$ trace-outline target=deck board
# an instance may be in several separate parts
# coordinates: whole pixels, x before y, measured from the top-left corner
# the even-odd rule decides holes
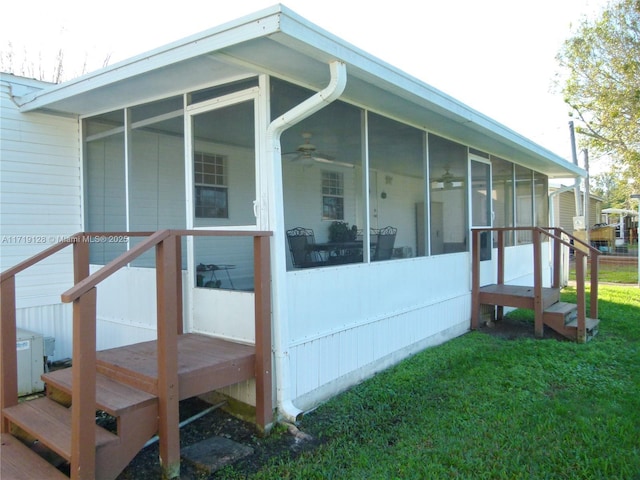
[[[255,377],[255,347],[197,334],[178,335],[178,369],[180,400]],[[157,341],[151,341],[97,352],[97,362],[99,371],[113,378],[152,394],[157,394]]]

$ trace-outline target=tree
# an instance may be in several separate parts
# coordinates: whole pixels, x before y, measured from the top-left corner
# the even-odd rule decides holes
[[[630,196],[634,192],[630,189],[632,185],[623,179],[621,175],[612,171],[608,171],[592,176],[590,180],[590,188],[592,193],[603,199],[602,208],[630,208],[629,202]]]
[[[69,60],[63,48],[59,48],[54,52],[51,51],[45,54],[41,51],[35,55],[24,48],[21,55],[17,53],[12,43],[8,42],[7,46],[0,51],[0,71],[34,79],[55,83],[59,83],[87,73],[88,63],[88,53],[85,53],[81,59],[81,65]],[[101,66],[105,67],[109,64],[110,58],[109,53],[104,59]],[[71,63],[76,63],[73,67],[74,72],[70,73],[71,67]]]
[[[591,20],[583,20],[572,37],[566,40],[557,58],[560,65],[566,74],[562,91],[566,102],[579,121],[576,129],[580,144],[596,154],[607,155],[617,163],[622,178],[640,190],[640,0],[619,0],[611,2],[598,18]]]

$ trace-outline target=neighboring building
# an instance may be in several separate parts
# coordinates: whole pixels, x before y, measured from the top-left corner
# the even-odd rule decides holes
[[[275,398],[280,413],[288,416],[306,410],[408,355],[468,332],[471,314],[470,229],[475,226],[549,226],[548,179],[582,176],[585,171],[456,100],[326,32],[282,6],[276,6],[56,86],[5,74],[1,75],[1,266],[3,270],[29,257],[64,236],[79,231],[153,231],[161,229],[242,229],[272,231],[271,262]],[[184,330],[252,342],[252,262],[250,241],[196,239],[183,245]],[[145,255],[98,288],[98,348],[107,348],[156,338],[153,257]],[[68,251],[20,276],[17,290],[18,326],[56,337],[56,359],[71,356],[70,308],[61,304],[59,294],[73,284]],[[286,232],[299,226],[314,230],[316,243],[326,243],[334,220],[356,225],[360,237],[346,247],[316,246],[312,268],[295,268]],[[520,259],[507,265],[506,282],[517,283],[532,280],[531,234],[520,232],[509,238],[508,257]],[[92,272],[136,244],[134,238],[119,237],[91,246]],[[387,226],[396,228],[391,257],[381,262],[377,230]],[[252,389],[242,384],[226,392],[248,403],[254,402]],[[489,250],[481,282],[495,282],[494,257]],[[229,268],[217,271],[197,269],[199,265],[224,264]],[[572,224],[565,225],[561,194],[560,225],[572,232]]]
[[[570,233],[574,233],[574,217],[576,217],[576,202],[575,193],[573,188],[550,186],[551,210],[551,225],[561,228]],[[596,195],[590,194],[589,198],[588,213],[588,220],[585,226],[589,229],[601,223],[602,203],[602,199]],[[584,208],[584,192],[580,191],[579,200],[582,211]]]

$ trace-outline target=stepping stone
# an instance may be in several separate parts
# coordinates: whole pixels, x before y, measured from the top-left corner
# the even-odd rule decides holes
[[[245,457],[254,453],[253,448],[246,446],[223,437],[212,437],[182,449],[181,455],[183,459],[190,462],[197,468],[212,473]]]

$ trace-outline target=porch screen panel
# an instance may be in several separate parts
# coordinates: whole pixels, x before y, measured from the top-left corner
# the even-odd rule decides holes
[[[490,164],[472,158],[470,162],[471,198],[471,210],[470,214],[472,227],[484,227],[491,226],[492,222],[492,203],[489,189],[491,181],[491,168]],[[480,233],[480,260],[491,260],[492,252],[491,232],[484,231]]]
[[[533,173],[530,169],[517,165],[515,167],[516,193],[516,226],[521,227],[530,227],[534,225],[533,208]],[[526,244],[531,243],[532,239],[531,232],[525,231],[518,231],[516,237],[516,244]]]
[[[193,204],[193,225],[197,227],[242,226],[257,224],[252,203],[256,198],[255,137],[254,100],[206,111],[193,117],[193,147],[192,158],[194,178]]]
[[[129,223],[131,231],[155,231],[169,228],[186,229],[184,140],[183,99],[179,96],[131,108],[130,118],[131,122],[129,153]],[[152,249],[136,259],[132,264],[141,267],[155,267],[155,250]],[[186,243],[182,243],[183,267],[186,268]],[[130,243],[132,247],[144,239],[132,236]]]
[[[514,167],[512,163],[497,157],[491,157],[492,167],[492,181],[493,199],[494,227],[514,227]],[[513,246],[514,242],[514,231],[508,231],[504,233],[505,246]],[[497,235],[494,235],[494,247],[497,247]]]
[[[196,268],[195,286],[199,288],[244,291],[254,291],[253,246],[253,237],[220,237],[194,236],[194,257]]]
[[[373,113],[368,113],[369,168],[370,172],[369,182],[370,226],[374,232],[387,226],[391,226],[397,229],[393,253],[394,258],[421,256],[426,255],[426,225],[425,142],[425,133],[415,128]],[[375,243],[375,234],[371,238]],[[371,251],[375,251],[374,243]]]
[[[548,188],[548,177],[538,172],[534,172],[534,188],[535,210],[535,225],[541,227],[546,227],[550,226],[549,211]],[[548,237],[542,236],[543,241],[548,241]]]
[[[322,251],[312,251],[304,265],[318,267],[362,262],[364,257],[362,234],[367,224],[363,183],[363,111],[342,101],[335,101],[301,122],[286,130],[281,137],[284,211],[285,229],[289,230],[300,227],[313,232],[313,238],[316,244],[324,244]],[[272,116],[278,116],[316,93],[272,78],[271,87]],[[289,270],[296,268],[291,253],[286,261]],[[326,245],[332,241],[341,245]]]
[[[467,234],[468,230],[467,183],[467,148],[462,145],[429,133],[428,139],[430,190],[429,208],[430,212],[430,250],[432,255],[468,251],[468,241]]]
[[[86,230],[92,232],[125,232],[126,226],[125,144],[124,127],[124,112],[121,110],[86,119],[83,124],[86,182],[85,186]],[[128,244],[119,237],[94,238],[90,246],[90,263],[104,265],[126,251]]]

